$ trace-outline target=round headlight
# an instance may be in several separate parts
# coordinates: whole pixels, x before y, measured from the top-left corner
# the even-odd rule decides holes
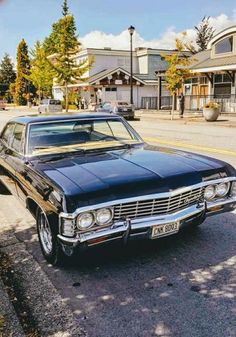
[[[112,219],[113,215],[111,209],[107,208],[102,208],[104,209],[100,209],[96,212],[96,216],[97,224],[100,225],[105,225],[109,223]]]
[[[236,181],[232,182],[230,194],[232,196],[236,196]]]
[[[217,185],[216,186],[215,191],[217,196],[222,197],[224,197],[228,192],[229,188],[229,184],[225,183],[221,183]]]
[[[87,229],[91,227],[94,223],[94,218],[93,214],[88,212],[89,213],[84,213],[80,214],[77,218],[77,228],[80,229]]]
[[[215,196],[215,187],[212,185],[210,185],[206,187],[204,193],[204,198],[207,200],[212,200]]]

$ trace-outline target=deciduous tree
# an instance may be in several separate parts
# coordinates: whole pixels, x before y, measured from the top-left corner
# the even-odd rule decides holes
[[[191,45],[177,38],[176,41],[176,52],[170,55],[166,55],[162,57],[168,62],[168,68],[166,72],[166,87],[170,92],[172,96],[172,104],[171,119],[173,119],[174,112],[175,98],[178,92],[182,87],[184,79],[185,78],[190,75],[190,71],[188,67],[190,63],[189,55],[187,55],[186,51],[192,48]],[[186,33],[183,33],[183,40],[186,36]]]
[[[34,86],[37,90],[37,92],[39,99],[45,94],[50,96],[53,83],[54,72],[53,72],[52,68],[48,62],[44,48],[38,40],[35,44],[34,48],[31,52],[31,64],[30,73],[26,78],[33,83]]]

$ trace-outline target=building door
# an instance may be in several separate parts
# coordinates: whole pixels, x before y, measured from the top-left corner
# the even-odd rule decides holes
[[[199,104],[198,108],[201,110],[203,109],[204,105],[205,105],[208,98],[208,85],[200,85],[200,91]]]
[[[197,110],[198,108],[198,85],[196,84],[192,84],[192,95],[191,99],[190,108],[192,110]]]
[[[105,96],[103,100],[103,101],[108,102],[117,100],[117,88],[105,88]]]
[[[121,90],[119,93],[119,100],[124,101],[125,101],[129,102],[130,100],[130,90]]]

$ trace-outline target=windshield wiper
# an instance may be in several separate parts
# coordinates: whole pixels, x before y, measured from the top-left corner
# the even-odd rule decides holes
[[[60,160],[65,158],[65,156],[59,155],[60,156],[55,156],[47,159],[41,160],[39,160],[43,163],[51,162]]]
[[[37,150],[46,149],[51,148],[56,146],[36,146],[32,149]]]
[[[52,154],[48,154],[53,156],[49,158],[47,158],[41,159],[40,157],[40,159],[42,163],[57,161],[63,159],[67,158],[70,155],[72,155],[79,152],[80,153],[84,153],[85,151],[81,149],[76,149],[76,151],[70,152],[72,151],[66,152],[62,152],[64,153],[56,155]]]

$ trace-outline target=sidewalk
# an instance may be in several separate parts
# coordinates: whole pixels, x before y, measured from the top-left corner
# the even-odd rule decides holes
[[[215,122],[206,122],[203,116],[202,117],[202,112],[198,111],[199,112],[187,111],[185,112],[183,118],[180,118],[178,111],[175,111],[173,121],[178,122],[182,124],[193,123],[203,124],[209,126],[217,126],[232,127],[236,127],[236,115],[222,113]],[[152,110],[148,109],[150,110],[137,110],[135,113],[136,116],[142,120],[144,118],[153,118],[166,121],[171,121],[171,115],[170,111],[164,110]]]
[[[217,126],[232,127],[236,127],[236,115],[226,113],[222,113],[219,117],[217,121],[213,122],[206,122],[202,115],[202,111],[196,111],[196,112],[185,110],[183,118],[180,118],[178,111],[175,111],[173,121],[171,121],[171,114],[169,110],[161,110],[141,109],[135,111],[135,116],[141,119],[145,118],[149,119],[154,118],[158,120],[169,121],[173,122],[174,121],[182,124],[193,123],[203,124],[209,126]],[[38,114],[37,107],[38,106],[29,108],[26,106],[21,106],[17,107],[12,107],[5,111],[5,115],[11,117],[30,114]],[[95,111],[88,110],[69,110],[69,113],[90,113]],[[1,119],[1,113],[0,116]]]

